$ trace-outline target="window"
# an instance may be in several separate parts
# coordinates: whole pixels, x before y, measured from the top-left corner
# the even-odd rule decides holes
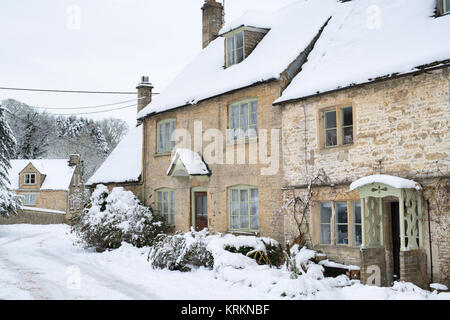
[[[226,38],[226,66],[228,67],[241,62],[244,58],[244,31],[239,31]]]
[[[328,202],[326,203],[321,203],[320,206],[320,243],[323,244],[331,244],[331,224],[332,208],[332,204]]]
[[[345,202],[339,202],[335,204],[336,224],[336,244],[339,244],[348,245],[348,216],[347,203]]]
[[[361,203],[359,202],[353,202],[353,245],[356,246],[360,246],[362,243],[362,232],[361,207]]]
[[[348,145],[353,143],[353,111],[351,106],[347,107],[337,108],[336,109],[330,110],[323,112],[324,126],[324,133],[325,147],[331,147],[341,145]]]
[[[258,114],[257,116],[258,107],[257,100],[247,100],[233,104],[229,107],[231,136],[231,140],[238,140],[250,138],[253,138],[257,136],[257,122]]]
[[[157,152],[162,153],[171,152],[175,145],[175,141],[173,139],[173,134],[176,128],[176,120],[172,119],[169,119],[158,122],[157,127]]]
[[[70,199],[69,202],[69,209],[72,210],[74,209],[74,200]]]
[[[166,220],[169,224],[174,224],[174,191],[169,189],[163,189],[158,191],[157,192],[157,207],[159,212]]]
[[[34,173],[25,173],[24,178],[24,184],[27,185],[32,185],[36,184],[36,174]]]
[[[241,186],[237,187],[233,187],[229,189],[230,226],[229,226],[230,230],[255,231],[259,230],[259,215],[258,192],[258,188],[247,186]]]
[[[35,199],[35,195],[33,194],[25,194],[24,197],[24,205],[34,205],[36,204]]]

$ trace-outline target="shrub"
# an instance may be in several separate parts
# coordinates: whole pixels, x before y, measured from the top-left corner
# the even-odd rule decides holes
[[[284,256],[284,252],[282,248],[279,244],[272,240],[267,242],[262,238],[255,238],[258,240],[264,245],[264,249],[260,246],[252,246],[244,245],[237,248],[233,245],[228,244],[223,248],[226,250],[233,253],[239,253],[254,259],[257,263],[262,265],[267,264],[278,267],[283,263]]]
[[[148,258],[154,268],[184,271],[189,271],[194,267],[200,267],[200,266],[212,268],[214,260],[212,254],[207,249],[206,239],[208,235],[207,228],[199,232],[192,231],[186,234],[178,233],[171,235],[160,235],[155,243],[150,250]]]
[[[98,251],[110,248],[112,249],[120,247],[122,242],[127,242],[137,247],[148,246],[152,245],[159,234],[170,231],[171,227],[167,225],[162,217],[151,212],[150,208],[143,206],[133,193],[125,190],[121,187],[114,188],[111,192],[103,185],[98,185],[92,194],[90,200],[90,205],[79,214],[72,219],[73,225],[72,230],[78,237],[82,243],[88,247],[96,247]]]

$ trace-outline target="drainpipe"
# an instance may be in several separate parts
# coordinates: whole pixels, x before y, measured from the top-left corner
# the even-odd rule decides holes
[[[430,202],[431,201],[427,200],[427,209],[428,221],[429,235],[429,239],[430,257],[430,267],[431,279],[431,283],[433,283],[433,270],[432,251],[432,239],[431,234],[430,209]]]

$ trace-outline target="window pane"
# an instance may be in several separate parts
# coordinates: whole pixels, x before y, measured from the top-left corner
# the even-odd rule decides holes
[[[343,144],[352,144],[353,142],[353,127],[345,127],[347,128],[343,128],[342,133]]]
[[[331,242],[331,235],[330,224],[321,224],[320,229],[320,237],[321,235],[320,243],[325,244],[330,244]]]
[[[230,225],[231,223],[231,229],[238,229],[239,227],[238,222],[239,224],[238,220],[239,222],[239,218],[236,214],[236,216],[231,216]]]
[[[231,189],[232,201],[239,201],[238,194],[238,190],[234,189],[232,191]]]
[[[239,203],[237,202],[232,202],[231,205],[231,215],[236,215],[236,217],[239,213]]]
[[[354,245],[357,246],[361,245],[362,243],[362,229],[360,223],[359,225],[355,225],[354,230]]]
[[[240,33],[236,34],[236,48],[242,48],[243,46],[243,32],[238,32]]]
[[[243,48],[241,48],[236,50],[236,63],[241,63],[239,62],[243,61],[244,57],[244,53]]]
[[[248,215],[246,214],[241,214],[240,217],[240,228],[243,229],[248,229],[249,227]],[[242,207],[242,204],[241,205]]]
[[[258,220],[258,216],[251,216],[251,229],[254,230],[258,230],[259,226]]]
[[[341,224],[343,225],[338,225],[337,228],[336,243],[339,244],[348,244],[348,226],[345,224]]]
[[[354,223],[361,224],[361,203],[359,202],[355,202],[354,205],[354,209],[353,207],[354,213]]]
[[[352,107],[346,107],[348,108],[343,108],[341,109],[342,125],[345,126],[352,126],[353,124],[353,118],[352,111]]]
[[[231,37],[227,39],[227,49],[228,65],[233,65],[234,63],[234,39],[235,38]]]
[[[336,128],[337,126],[336,115],[336,111],[331,111],[329,112],[325,112],[325,128],[327,129],[332,128]]]
[[[445,12],[450,12],[450,0],[445,0],[445,8],[443,8],[447,11]]]
[[[321,203],[320,210],[320,222],[323,223],[329,223],[331,222],[331,218],[332,212],[331,203]]]
[[[336,222],[339,223],[347,223],[347,203],[336,203]]]
[[[248,200],[248,190],[241,190],[240,193],[240,201],[243,202],[247,202]]]
[[[251,104],[251,110],[249,110],[253,113],[257,113],[257,101],[252,101]]]
[[[337,145],[337,131],[336,129],[326,130],[326,146],[333,146]]]
[[[158,152],[162,152],[163,148],[163,126],[164,125],[160,124],[158,126]]]
[[[251,201],[256,201],[257,203],[258,199],[258,189],[251,189]]]

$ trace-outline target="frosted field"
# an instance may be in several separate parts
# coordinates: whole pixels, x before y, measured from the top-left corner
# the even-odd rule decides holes
[[[398,283],[392,288],[383,288],[364,286],[355,281],[349,281],[346,277],[317,280],[303,275],[294,280],[290,279],[288,270],[272,269],[265,266],[249,266],[243,269],[223,268],[219,272],[203,269],[187,273],[182,273],[177,271],[153,270],[147,260],[148,248],[139,249],[126,245],[115,251],[100,253],[73,245],[73,238],[67,225],[1,225],[0,230],[0,299],[177,299],[225,300],[280,299],[450,299],[450,293],[440,293],[425,291],[407,283]]]

